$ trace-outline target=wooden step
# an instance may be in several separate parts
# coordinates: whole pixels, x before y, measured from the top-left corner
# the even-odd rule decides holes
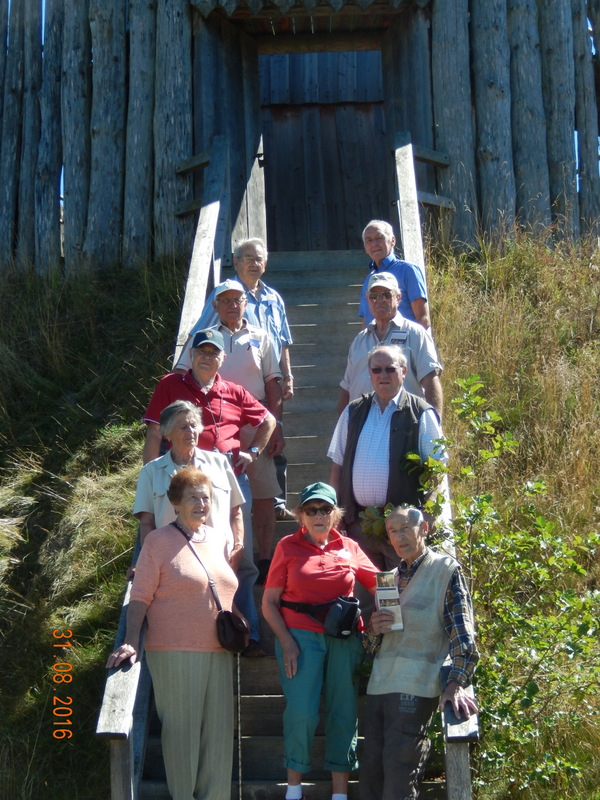
[[[284,437],[302,436],[308,432],[317,436],[330,436],[334,429],[338,419],[337,409],[334,407],[327,411],[323,411],[318,414],[307,412],[294,412],[294,400],[291,403],[284,406],[283,423]],[[338,386],[335,393],[339,390]]]
[[[242,781],[242,800],[281,800],[285,797],[286,783],[274,781],[253,782]],[[158,781],[143,781],[140,787],[139,800],[171,800],[166,783]],[[312,800],[331,800],[331,784],[329,780],[320,782],[303,781],[303,786],[306,792],[306,797]],[[422,784],[420,796],[421,800],[446,800],[445,784],[440,781],[429,781]],[[350,780],[348,790],[348,800],[359,800],[359,793],[358,780]],[[234,781],[231,788],[231,800],[239,800],[240,796],[238,783]]]
[[[287,308],[288,318],[291,326],[298,324],[309,323],[314,323],[323,324],[323,318],[324,302],[316,302],[301,304],[290,304]],[[337,292],[332,292],[331,299],[326,305],[328,319],[337,321],[356,322],[358,319],[359,297],[355,297],[355,302],[349,302],[343,303],[339,302],[339,298]]]
[[[268,259],[267,274],[276,273],[300,269],[313,271],[317,269],[321,270],[328,269],[332,270],[363,269],[366,275],[368,264],[368,258],[362,250],[358,248],[354,250],[322,251],[282,251],[270,253]]]

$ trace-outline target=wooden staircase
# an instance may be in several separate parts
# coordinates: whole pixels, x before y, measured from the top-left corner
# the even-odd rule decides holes
[[[269,257],[266,282],[280,292],[285,301],[294,341],[291,353],[292,368],[295,378],[295,398],[285,405],[283,420],[288,464],[288,508],[296,507],[301,489],[307,484],[319,480],[328,481],[331,463],[326,454],[336,421],[339,383],[344,373],[349,345],[362,326],[357,316],[361,288],[366,272],[365,255],[358,251],[273,253]],[[280,800],[284,797],[286,772],[283,763],[282,716],[285,702],[281,693],[278,667],[274,654],[274,636],[261,616],[261,642],[267,654],[266,658],[240,659],[240,695],[241,741],[234,741],[234,764],[231,797],[246,800]],[[139,794],[140,800],[168,800],[160,743],[160,722],[152,710],[145,759]],[[323,769],[325,742],[322,720],[315,738],[312,754],[313,771],[307,774],[303,782],[309,800],[328,800],[331,795],[330,774]],[[422,797],[432,800],[445,797],[443,781],[430,781],[423,789]],[[276,538],[296,530],[295,522],[277,523]],[[349,791],[349,800],[359,800],[357,775],[353,773]],[[242,753],[242,785],[240,794],[238,782],[238,743]],[[263,588],[255,586],[256,606],[260,610]],[[365,701],[364,693],[359,699],[359,722],[362,723]],[[222,278],[230,277],[234,271],[224,268]],[[233,687],[237,698],[237,682],[235,678]]]

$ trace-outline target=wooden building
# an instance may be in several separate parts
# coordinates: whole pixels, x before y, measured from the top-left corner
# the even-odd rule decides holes
[[[100,266],[190,251],[194,219],[204,188],[203,173],[193,168],[206,162],[216,135],[227,141],[229,222],[222,234],[227,246],[247,235],[266,235],[271,250],[359,248],[361,227],[373,216],[396,220],[393,151],[399,137],[409,137],[421,155],[416,171],[423,218],[445,240],[473,243],[479,234],[510,234],[516,224],[554,226],[556,234],[575,238],[596,225],[600,204],[597,106],[591,45],[600,16],[598,0],[302,0],[77,0],[46,0],[44,32],[39,0],[0,0],[0,33],[6,46],[0,49],[1,125],[0,232],[4,262],[14,257],[45,272],[61,262],[61,185],[64,198],[64,259],[67,270],[86,262]]]

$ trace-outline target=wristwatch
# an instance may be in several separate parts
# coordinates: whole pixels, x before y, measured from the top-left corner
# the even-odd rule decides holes
[[[253,459],[253,461],[257,461],[260,452],[258,448],[259,447],[254,446],[249,448],[248,452],[252,455]]]

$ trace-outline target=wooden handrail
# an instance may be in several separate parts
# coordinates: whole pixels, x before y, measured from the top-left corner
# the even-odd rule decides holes
[[[95,733],[110,741],[111,789],[111,800],[137,800],[146,746],[151,694],[151,681],[144,655],[145,624],[141,633],[138,659],[133,666],[114,668],[108,671],[102,703]],[[131,590],[131,580],[126,588],[113,649],[117,649],[124,641],[126,630],[126,620]],[[139,533],[132,560],[132,566],[136,563],[140,548]]]
[[[187,341],[189,332],[200,315],[206,296],[212,269],[212,277],[214,285],[219,284],[221,261],[223,256],[225,235],[229,220],[229,159],[227,139],[223,136],[216,136],[213,141],[208,164],[205,168],[203,197],[195,234],[173,363],[176,364]]]

